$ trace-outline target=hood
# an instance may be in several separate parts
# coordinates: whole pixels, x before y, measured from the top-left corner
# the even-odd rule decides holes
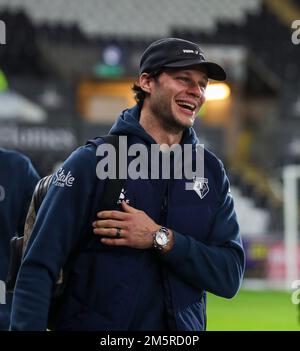
[[[109,134],[120,135],[131,135],[136,136],[140,138],[147,144],[152,144],[156,142],[144,129],[139,123],[140,113],[141,111],[139,106],[137,104],[132,108],[124,110],[117,119],[110,131]],[[195,145],[195,144],[199,143],[198,139],[195,132],[193,128],[189,128],[184,131],[183,137],[181,143],[184,144],[191,144]]]

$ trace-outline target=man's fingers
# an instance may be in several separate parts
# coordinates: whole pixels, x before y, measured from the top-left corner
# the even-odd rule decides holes
[[[128,231],[124,229],[120,228],[119,227],[119,231],[117,228],[94,228],[93,230],[94,234],[107,236],[111,236],[112,238],[118,236],[116,235],[120,235],[120,237],[123,237],[127,235],[128,233]]]
[[[134,214],[139,212],[139,210],[138,210],[133,207],[129,205],[123,200],[122,203],[122,208],[123,208],[125,212]]]
[[[115,228],[95,228],[94,227],[93,232],[98,235],[102,235],[114,237],[117,235],[117,229]]]
[[[97,213],[97,217],[101,219],[111,219],[120,220],[124,220],[128,219],[128,214],[125,213],[120,211],[113,210],[111,211],[102,211]]]
[[[98,220],[93,222],[92,225],[95,228],[125,228],[127,227],[125,222],[123,221],[118,221],[109,219],[107,220]]]
[[[106,245],[113,246],[128,246],[128,243],[126,239],[121,239],[123,238],[117,239],[101,238],[101,242]]]

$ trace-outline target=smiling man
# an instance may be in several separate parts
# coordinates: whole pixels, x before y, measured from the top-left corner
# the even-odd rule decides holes
[[[175,138],[175,143],[180,143],[183,129],[192,127],[198,112],[205,100],[205,91],[208,80],[205,68],[199,69],[192,67],[188,69],[174,69],[169,68],[162,72],[154,80],[152,75],[147,73],[143,73],[140,78],[140,85],[141,89],[151,95],[151,99],[146,99],[141,114],[140,123],[143,125],[156,122],[160,128],[155,127],[155,130],[163,129],[168,131],[168,134]],[[174,144],[173,140],[166,140],[170,144]]]
[[[245,259],[232,198],[229,192],[229,183],[222,164],[212,153],[205,149],[203,177],[192,179],[174,177],[174,166],[169,179],[142,179],[128,176],[115,207],[92,214],[90,205],[95,194],[93,188],[98,158],[90,144],[78,149],[67,159],[59,173],[72,176],[72,184],[60,186],[54,181],[39,212],[32,236],[32,244],[26,253],[18,278],[14,300],[11,330],[46,330],[49,305],[53,285],[87,223],[87,218],[94,217],[91,239],[82,247],[73,264],[64,296],[64,302],[57,318],[57,330],[122,330],[197,331],[206,329],[206,291],[229,299],[238,292],[243,276]],[[206,61],[198,44],[175,38],[165,38],[152,43],[141,56],[139,78],[133,88],[137,102],[133,108],[124,110],[109,132],[114,135],[127,137],[129,146],[140,144],[150,152],[152,145],[191,145],[192,159],[195,163],[198,140],[192,127],[198,112],[205,100],[205,90],[209,79],[224,80],[227,75],[219,65]],[[149,162],[149,174],[158,163]],[[98,180],[103,190],[106,181]],[[132,155],[125,154],[128,160],[132,160]]]

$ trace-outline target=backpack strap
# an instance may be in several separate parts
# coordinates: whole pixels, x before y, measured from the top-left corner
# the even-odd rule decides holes
[[[45,197],[48,190],[52,182],[53,176],[52,174],[47,176],[46,176],[41,179],[40,179],[35,188],[33,195],[34,207],[35,213],[37,213],[40,207],[42,202]]]
[[[31,235],[32,229],[35,222],[37,213],[44,198],[52,181],[53,175],[49,175],[39,180],[34,190],[28,210],[24,226],[23,236],[16,235],[10,239],[10,257],[7,276],[6,279],[6,289],[8,293],[13,293],[18,273],[20,268],[24,253],[26,249],[29,239]]]
[[[27,246],[31,233],[34,224],[36,219],[36,216],[41,205],[43,201],[52,182],[53,176],[54,175],[49,175],[40,179],[37,184],[35,188],[29,208],[26,219],[24,227],[23,243],[22,256],[23,256]]]
[[[119,169],[119,135],[105,135],[103,136],[90,140],[85,144],[92,144],[96,146],[96,148],[103,143],[111,144],[115,148],[116,152],[116,171],[117,179],[107,179],[103,194],[101,196],[101,209],[113,209],[118,199],[123,186],[125,181],[124,179],[118,179]]]

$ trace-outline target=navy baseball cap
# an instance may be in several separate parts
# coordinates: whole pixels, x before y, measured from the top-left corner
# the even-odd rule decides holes
[[[198,65],[206,68],[208,78],[220,81],[226,80],[226,74],[223,68],[219,65],[215,63],[206,61],[203,53],[198,44],[185,40],[177,38],[165,38],[156,41],[149,45],[141,56],[139,73],[149,73],[157,71],[164,68],[185,68],[191,66],[196,66]]]

